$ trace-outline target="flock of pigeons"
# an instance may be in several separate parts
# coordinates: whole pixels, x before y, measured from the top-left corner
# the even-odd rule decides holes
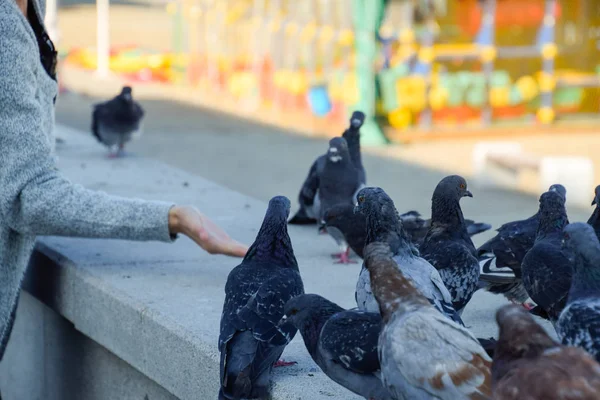
[[[600,241],[600,185],[596,191],[596,209],[587,223],[569,223],[565,209],[566,189],[558,183],[540,196],[539,211],[530,218],[501,225],[496,235],[477,250],[470,237],[492,226],[464,219],[459,199],[472,196],[463,177],[452,175],[441,180],[433,192],[431,219],[425,220],[415,211],[399,214],[392,200],[382,188],[366,187],[366,175],[361,160],[359,136],[365,114],[355,111],[343,136],[330,139],[328,151],[314,161],[299,194],[300,209],[290,220],[290,200],[282,196],[271,198],[260,231],[241,264],[230,272],[226,285],[219,340],[220,362],[220,399],[269,399],[272,368],[291,364],[279,359],[285,347],[299,330],[309,355],[330,379],[369,400],[473,399],[524,400],[588,400],[600,398]],[[317,294],[305,294],[301,275],[288,233],[287,224],[317,224],[319,232],[331,235],[339,246],[338,262],[351,263],[350,250],[363,260],[355,291],[357,308],[347,310]],[[481,289],[504,295],[514,303],[500,307],[495,316],[500,329],[498,339],[477,339],[465,326],[460,316],[475,292]],[[562,343],[556,342],[534,319],[532,314],[551,320]]]
[[[300,210],[289,220],[290,200],[280,195],[271,199],[258,235],[243,260],[228,276],[219,334],[220,368],[220,399],[269,399],[272,367],[294,364],[280,360],[281,353],[299,330],[310,356],[330,379],[368,400],[483,399],[512,400],[600,400],[600,199],[600,185],[596,189],[592,205],[597,206],[587,223],[569,223],[565,207],[566,189],[557,183],[540,196],[538,212],[528,219],[506,223],[496,230],[498,234],[477,249],[470,236],[491,229],[491,225],[464,219],[460,204],[461,197],[473,197],[464,178],[454,175],[443,178],[433,192],[431,218],[425,221],[416,210],[399,215],[393,201],[382,188],[368,187],[360,151],[360,131],[365,115],[358,111],[352,114],[349,127],[341,137],[331,138],[327,152],[315,160],[299,193]],[[330,234],[339,246],[338,263],[351,263],[350,250],[364,260],[355,289],[356,308],[347,310],[317,294],[306,294],[287,228],[288,224],[316,224],[320,233]],[[100,142],[111,148],[111,157],[121,155],[125,144],[140,130],[144,110],[133,100],[130,87],[124,87],[118,97],[94,107],[92,131]],[[500,307],[495,316],[500,329],[498,339],[477,339],[465,326],[460,316],[477,289],[504,295],[515,304]],[[550,320],[561,343],[555,342],[531,315]]]

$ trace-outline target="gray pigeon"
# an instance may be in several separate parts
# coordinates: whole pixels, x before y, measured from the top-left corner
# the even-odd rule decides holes
[[[565,198],[559,192],[549,191],[540,196],[539,223],[534,244],[524,257],[521,267],[523,284],[528,294],[540,310],[536,314],[546,318],[555,323],[566,303],[569,290],[574,262],[573,254],[569,249],[561,247],[564,227],[569,223],[565,208]]]
[[[300,208],[289,223],[298,225],[313,224],[320,222],[320,207],[318,194],[320,183],[320,174],[326,163],[327,153],[318,157],[312,164],[307,177],[304,182],[298,197]],[[366,174],[362,162],[360,147],[360,129],[364,122],[365,114],[359,111],[354,111],[350,119],[350,127],[344,132],[342,136],[347,142],[349,154],[355,167],[358,171],[358,178],[360,183],[364,185],[366,182]]]
[[[600,243],[592,227],[584,223],[573,223],[566,226],[564,230],[564,242],[575,254],[575,266],[566,307],[561,313],[556,326],[558,336],[564,345],[581,347],[600,361]]]
[[[386,243],[372,242],[365,249],[365,263],[367,267],[375,296],[380,307],[384,325],[378,341],[378,351],[383,382],[395,399],[428,400],[432,399],[457,400],[488,399],[491,395],[491,359],[475,337],[464,327],[442,316],[419,291],[397,266]]]
[[[480,267],[480,286],[492,293],[502,294],[511,301],[515,303],[521,303],[525,308],[530,309],[530,305],[526,303],[529,297],[522,283],[521,262],[534,243],[539,222],[539,211],[528,219],[506,223],[497,229],[498,234],[486,242],[477,250]],[[559,184],[549,186],[549,191],[557,192],[566,199],[566,188]]]
[[[463,177],[456,175],[452,175],[442,179],[435,188],[432,199],[432,212],[431,225],[423,243],[419,248],[422,257],[432,264],[438,271],[444,283],[451,295],[454,308],[460,315],[478,287],[480,271],[475,247],[468,233],[460,205],[460,199],[464,197],[473,197],[471,193],[467,188],[467,183]]]
[[[315,362],[329,378],[353,392],[368,399],[381,400],[392,400],[391,394],[384,388],[380,378],[380,367],[377,352],[377,344],[383,321],[378,313],[368,313],[356,310],[346,310],[334,303],[316,294],[304,294],[296,297],[288,301],[285,307],[285,314],[282,321],[291,322],[301,333],[307,350]]]
[[[365,245],[376,241],[387,243],[391,250],[398,269],[408,278],[424,297],[442,313],[459,324],[464,324],[452,305],[452,299],[438,272],[433,266],[420,256],[418,251],[407,237],[394,204],[390,197],[380,188],[367,187],[358,192],[358,203],[356,207],[356,211],[366,216],[367,234]],[[359,309],[370,312],[380,312],[379,306],[372,291],[369,274],[364,261],[356,287],[355,298]]]
[[[141,136],[142,130],[141,122],[144,115],[144,111],[138,103],[133,100],[131,87],[126,86],[122,88],[121,93],[111,100],[106,102],[94,105],[92,116],[92,132],[99,142],[108,147],[111,151],[108,157],[116,157],[123,154],[124,147],[132,138]]]
[[[591,225],[594,229],[596,234],[600,239],[600,185],[595,188],[595,193],[594,198],[591,204],[592,206],[596,206],[592,214],[588,220],[587,223]]]
[[[234,268],[229,274],[225,288],[226,295],[220,325],[219,350],[221,354],[219,399],[244,399],[249,398],[268,399],[270,395],[270,380],[272,368],[278,360],[287,344],[292,340],[297,330],[290,324],[282,326],[278,325],[283,315],[285,303],[293,297],[304,293],[303,284],[287,229],[287,219],[289,215],[290,201],[281,195],[271,199],[263,222],[255,241],[249,249],[241,264]]]

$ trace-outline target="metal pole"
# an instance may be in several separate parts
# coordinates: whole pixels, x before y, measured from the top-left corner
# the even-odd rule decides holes
[[[107,77],[109,73],[109,57],[110,53],[109,36],[109,0],[97,0],[96,4],[97,8],[97,74],[101,77]]]
[[[59,32],[57,22],[57,14],[58,0],[46,0],[46,7],[45,24],[48,34],[53,42],[57,46],[59,39]]]

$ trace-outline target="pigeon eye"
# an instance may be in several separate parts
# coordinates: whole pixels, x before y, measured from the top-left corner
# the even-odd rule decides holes
[[[296,315],[298,311],[297,309],[293,309],[290,311],[290,315]]]
[[[460,184],[460,189],[465,189],[466,187],[467,186],[463,183]]]
[[[364,196],[360,196],[359,195],[358,200],[359,203],[363,203],[365,199]]]

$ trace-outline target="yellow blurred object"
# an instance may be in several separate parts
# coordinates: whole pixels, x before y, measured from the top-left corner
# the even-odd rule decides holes
[[[285,34],[289,36],[293,36],[296,35],[299,29],[298,24],[297,24],[294,22],[290,22],[286,24],[284,30]]]
[[[394,33],[393,30],[392,26],[388,23],[382,25],[379,31],[379,33],[380,37],[387,38],[391,37],[393,34]]]
[[[300,39],[305,42],[309,42],[312,41],[315,36],[317,31],[317,27],[315,23],[311,22],[303,27],[300,34]]]
[[[306,74],[302,72],[294,72],[290,78],[288,86],[289,91],[294,94],[297,95],[304,93],[308,90],[308,80]]]
[[[319,38],[321,42],[326,43],[330,42],[333,38],[335,34],[334,28],[332,26],[326,25],[321,27],[321,29],[319,33]]]
[[[558,49],[556,44],[552,43],[548,43],[544,45],[543,45],[541,53],[543,58],[547,60],[555,58],[558,52]]]
[[[175,2],[171,2],[166,5],[166,12],[170,15],[174,15],[177,11],[177,5]]]
[[[422,111],[427,106],[427,97],[425,92],[426,86],[425,78],[421,76],[411,76],[409,77],[399,79],[396,83],[396,87],[397,97],[400,103],[411,111],[416,112]]]
[[[549,107],[541,107],[537,112],[537,117],[540,122],[544,124],[548,124],[553,122],[555,117],[555,113],[553,109]]]
[[[267,25],[270,32],[274,33],[278,32],[281,28],[281,24],[278,18],[274,20],[271,20]]]
[[[420,49],[418,53],[418,57],[421,62],[426,63],[428,64],[432,62],[435,56],[435,52],[433,48],[431,47],[425,47]]]
[[[555,88],[556,84],[556,80],[554,76],[550,74],[543,72],[542,72],[538,74],[539,87],[542,92],[549,92],[551,91]]]
[[[481,48],[480,53],[480,58],[482,62],[489,62],[494,61],[497,55],[497,51],[495,47],[491,46],[485,46]]]
[[[510,103],[510,88],[506,87],[492,87],[489,92],[489,97],[490,105],[495,108],[504,107],[508,106]]]
[[[399,41],[404,44],[412,43],[415,39],[415,34],[413,30],[411,29],[405,29],[400,32],[399,39]]]
[[[406,108],[398,108],[388,114],[388,121],[392,127],[399,129],[404,129],[411,125],[412,119],[412,115],[410,111]]]
[[[291,71],[284,69],[273,72],[274,73],[273,82],[275,86],[281,89],[286,88],[286,86],[290,79],[291,73]]]
[[[354,38],[354,33],[349,29],[345,29],[341,31],[339,35],[338,42],[341,46],[350,46],[353,44]]]
[[[355,73],[347,73],[344,77],[341,85],[342,91],[342,97],[344,104],[351,106],[358,103],[360,99],[360,92],[358,86],[358,81],[357,77]]]
[[[524,101],[530,101],[536,97],[539,92],[538,86],[536,80],[531,76],[527,75],[518,79],[515,85],[523,98]]]
[[[437,86],[432,88],[429,93],[429,104],[433,110],[439,110],[447,106],[449,96],[449,92],[446,88]]]

